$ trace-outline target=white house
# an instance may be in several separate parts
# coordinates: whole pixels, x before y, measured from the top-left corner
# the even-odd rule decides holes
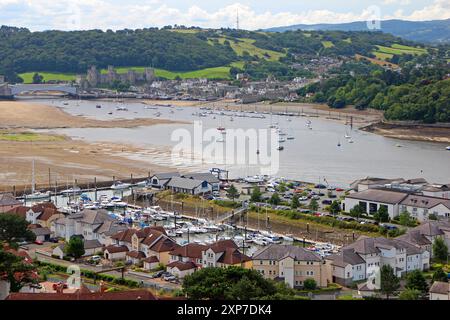
[[[395,239],[360,237],[357,241],[343,248],[341,252],[326,258],[329,262],[332,268],[333,281],[347,286],[352,281],[359,281],[367,279],[385,265],[390,265],[393,269],[398,277],[414,270],[427,270],[430,265],[430,253],[415,245],[407,242],[401,239]]]
[[[118,261],[125,260],[126,256],[126,253],[130,250],[124,245],[112,245],[105,247],[104,254],[104,258],[107,260],[114,261]]]
[[[432,285],[429,291],[430,294],[429,299],[432,300],[450,300],[450,283],[446,282],[441,282],[437,281],[432,284]]]
[[[176,261],[169,263],[167,266],[167,272],[168,272],[181,279],[182,279],[187,275],[189,275],[193,273],[197,270],[197,266],[193,263],[191,262],[187,262]]]
[[[399,215],[399,206],[400,202],[404,200],[409,194],[403,192],[379,189],[367,189],[367,190],[351,194],[346,197],[343,203],[343,211],[348,212],[356,206],[359,205],[367,214],[372,215],[378,211],[381,207],[385,207],[391,219],[392,219]]]
[[[180,177],[180,173],[176,172],[169,172],[167,173],[159,173],[154,175],[150,177],[149,182],[150,186],[160,189],[165,189],[168,182],[174,177]]]
[[[179,193],[183,193],[195,195],[212,192],[212,185],[205,180],[189,179],[190,178],[173,177],[166,186],[166,188],[174,192]]]
[[[429,215],[432,214],[439,219],[446,219],[450,218],[450,200],[448,199],[419,195],[412,194],[406,197],[400,204],[400,212],[410,212],[411,216],[417,219],[421,222],[429,220]]]

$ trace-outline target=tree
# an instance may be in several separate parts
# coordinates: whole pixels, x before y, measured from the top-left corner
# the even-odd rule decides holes
[[[439,281],[440,282],[448,282],[448,274],[445,272],[444,272],[442,268],[437,268],[433,274],[432,279],[433,282]]]
[[[395,274],[393,268],[389,265],[385,265],[381,267],[380,272],[380,289],[381,293],[385,294],[387,298],[387,299],[399,289],[400,285],[399,280]]]
[[[399,295],[399,299],[402,300],[418,300],[420,299],[421,293],[419,290],[413,289],[406,289]]]
[[[303,284],[304,289],[309,290],[315,290],[317,288],[317,284],[315,280],[313,278],[309,278],[305,280]]]
[[[43,76],[37,73],[34,73],[32,80],[33,84],[41,84],[43,81]]]
[[[252,192],[250,200],[252,202],[261,202],[261,198],[262,194],[259,188],[258,187],[254,187]]]
[[[317,211],[319,209],[319,205],[316,199],[312,199],[310,202],[309,207],[312,211]]]
[[[65,253],[70,256],[72,256],[76,259],[82,257],[85,253],[83,240],[79,237],[73,236],[69,241],[65,247]]]
[[[279,197],[278,193],[274,192],[276,193],[273,193],[269,201],[271,204],[275,205],[279,205],[281,201],[280,197]]]
[[[403,211],[399,216],[399,224],[403,225],[404,226],[414,227],[416,225],[416,221],[415,219],[411,217],[410,213],[406,211]]]
[[[294,195],[291,202],[291,207],[292,209],[296,209],[300,206],[299,197],[298,195]]]
[[[16,255],[10,252],[4,250],[3,244],[0,244],[0,280],[4,280],[10,282],[10,290],[13,292],[18,292],[25,284],[29,283],[33,283],[37,280],[34,276],[35,265],[25,262],[24,258]]]
[[[388,210],[386,206],[380,206],[379,210],[374,214],[374,219],[381,223],[382,222],[388,222],[389,220],[389,215]]]
[[[203,299],[218,300],[230,299],[231,300],[244,299],[248,300],[252,299],[256,299],[260,297],[273,295],[277,293],[277,289],[274,282],[264,279],[258,271],[251,269],[246,269],[239,267],[234,266],[227,268],[204,268],[192,274],[185,277],[183,283],[183,290],[189,299],[199,300]]]
[[[340,213],[341,209],[339,202],[335,200],[335,202],[334,200],[330,206],[330,213],[333,213],[331,214],[336,215]]]
[[[4,241],[8,243],[12,243],[22,241],[24,240],[29,241],[34,241],[36,237],[32,231],[28,229],[29,223],[23,218],[17,215],[13,214],[0,214],[0,241]]]
[[[362,206],[358,204],[359,205],[355,205],[349,212],[352,217],[355,217],[359,219],[360,216],[365,213],[365,211]]]
[[[433,257],[438,261],[442,262],[446,262],[448,257],[448,248],[445,242],[442,238],[436,238],[433,244],[432,251],[433,249]]]
[[[233,200],[233,201],[237,198],[239,197],[239,193],[235,186],[233,185],[231,185],[227,192],[227,197]]]
[[[425,294],[428,290],[428,286],[427,282],[425,278],[420,270],[414,270],[407,275],[406,284],[406,288],[414,290],[418,290],[421,294]]]

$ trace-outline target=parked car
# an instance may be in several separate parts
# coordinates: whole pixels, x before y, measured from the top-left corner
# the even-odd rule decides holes
[[[90,261],[95,262],[99,262],[101,259],[101,257],[97,255],[95,255],[91,257],[90,260]]]
[[[336,187],[332,186],[329,186],[327,189],[331,191],[336,190]]]
[[[57,290],[58,286],[62,285],[63,287],[63,289],[67,289],[68,287],[67,283],[63,282],[56,282],[58,283],[53,283],[52,288],[54,289],[52,290]]]
[[[339,192],[343,192],[345,190],[341,188],[336,188],[335,191]]]
[[[162,276],[164,272],[165,271],[160,270],[162,271],[158,271],[152,274],[151,277],[152,278],[158,278]]]
[[[51,238],[50,237],[49,242],[55,243],[58,243],[59,242],[59,238],[53,237],[55,238]]]
[[[324,205],[331,205],[332,204],[332,200],[323,200],[322,203]]]
[[[43,245],[44,243],[40,240],[36,240],[35,239],[34,244],[40,245]]]
[[[176,277],[174,275],[170,274],[163,276],[164,281],[171,281],[176,280]]]
[[[316,184],[315,187],[317,189],[326,189],[327,187],[325,185],[321,184]]]
[[[328,197],[332,199],[333,199],[337,198],[337,195],[333,194],[329,194]]]
[[[212,194],[213,196],[218,197],[220,196],[220,192],[218,191],[213,191]]]

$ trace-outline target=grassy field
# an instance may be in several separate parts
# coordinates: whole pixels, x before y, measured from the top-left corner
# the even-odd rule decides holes
[[[322,41],[322,46],[323,44],[324,48],[330,48],[334,47],[334,46],[333,42],[329,41]]]
[[[245,51],[249,53],[252,56],[256,56],[260,58],[263,58],[270,61],[278,61],[280,58],[285,56],[285,53],[264,49],[257,47],[253,44],[255,41],[254,39],[242,38],[238,38],[236,42],[234,39],[228,39],[224,37],[218,38],[219,43],[223,44],[227,40],[229,41],[232,48],[236,53],[237,55],[242,56]],[[212,44],[212,39],[209,39],[209,43]]]
[[[74,74],[59,73],[41,72],[37,72],[44,77],[44,81],[75,81],[76,79],[76,75]],[[24,81],[24,83],[32,83],[33,76],[36,72],[29,72],[20,74],[19,75]]]
[[[229,70],[230,72],[230,66],[235,66],[242,69],[243,67],[243,62],[236,62],[228,66],[201,69],[199,70],[184,72],[174,72],[162,69],[155,69],[155,75],[158,77],[162,77],[168,79],[174,79],[178,76],[183,79],[194,78],[223,79],[229,79],[230,77]],[[76,75],[58,73],[40,72],[38,73],[44,77],[44,81],[75,81]],[[137,72],[144,72],[146,67],[119,67],[115,69],[117,73],[121,74],[125,73],[129,70],[133,70]],[[29,72],[27,73],[23,73],[19,75],[24,81],[24,83],[32,83],[32,78],[35,72]],[[106,75],[107,70],[103,69],[99,72]]]
[[[377,46],[377,50],[373,52],[376,56],[379,59],[386,60],[388,57],[389,59],[393,57],[393,55],[401,55],[406,54],[419,55],[426,54],[427,50],[426,49],[408,46],[398,44],[394,44],[390,47],[382,46]]]
[[[0,141],[21,142],[44,142],[61,141],[65,139],[64,137],[60,136],[53,135],[49,135],[34,133],[25,132],[23,133],[16,133],[0,132]]]

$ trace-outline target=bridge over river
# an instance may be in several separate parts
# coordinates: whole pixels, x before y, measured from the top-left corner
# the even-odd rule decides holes
[[[73,86],[69,85],[57,84],[17,84],[15,85],[10,85],[11,94],[14,96],[25,93],[49,92],[59,92],[64,93],[70,95],[77,95],[77,88]]]

